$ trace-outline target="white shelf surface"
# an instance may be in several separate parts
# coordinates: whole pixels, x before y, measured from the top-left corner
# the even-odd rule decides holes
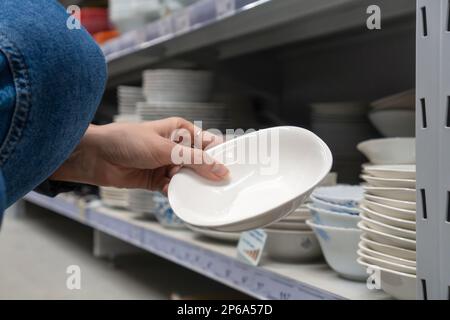
[[[390,20],[407,16],[411,18],[408,23],[414,25],[415,1],[410,0],[265,0],[200,0],[199,2],[137,30],[131,31],[104,44],[102,48],[108,62],[110,79],[111,84],[123,82],[131,72],[139,72],[143,69],[166,60],[202,49],[215,48],[206,54],[219,60],[295,42],[316,38],[349,30],[366,31],[367,7],[374,4],[380,6],[382,12],[383,26]],[[219,7],[229,7],[224,11],[220,11]]]
[[[244,263],[236,259],[236,245],[215,241],[199,236],[188,230],[173,230],[162,227],[159,223],[147,220],[140,215],[123,210],[112,209],[95,205],[87,205],[81,201],[69,201],[61,197],[51,198],[32,192],[23,198],[35,204],[61,214],[132,244],[206,276],[258,299],[390,299],[387,295],[380,291],[371,291],[366,288],[366,284],[342,279],[324,263],[302,264],[278,263],[264,258],[261,266],[255,267]]]

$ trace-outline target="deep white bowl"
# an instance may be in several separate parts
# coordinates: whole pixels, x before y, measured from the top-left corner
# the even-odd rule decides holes
[[[321,225],[336,227],[345,228],[357,228],[358,223],[362,219],[357,215],[353,215],[346,213],[340,213],[316,207],[310,204],[308,206],[311,211],[313,219],[312,219],[314,223]]]
[[[356,262],[358,257],[357,253],[359,240],[362,232],[358,229],[332,227],[315,224],[310,219],[306,223],[313,229],[316,234],[328,265],[340,275],[345,278],[362,281],[368,278],[368,276],[364,268]]]
[[[172,208],[181,219],[192,225],[228,232],[238,232],[262,227],[280,219],[299,207],[302,202],[307,199],[315,186],[323,180],[332,167],[332,156],[328,146],[318,137],[310,131],[296,127],[277,127],[251,133],[226,142],[207,151],[209,155],[225,164],[231,172],[228,181],[216,182],[208,181],[186,168],[174,176],[169,186],[169,198]],[[253,158],[243,154],[237,155],[239,150],[248,150],[247,154],[251,154]],[[270,158],[264,149],[271,150]],[[245,159],[237,162],[238,156]]]
[[[416,164],[415,138],[384,138],[382,139],[376,139],[365,141],[357,145],[357,149],[361,152],[374,164]]]
[[[275,260],[284,261],[309,261],[317,259],[322,255],[321,248],[313,231],[291,231],[271,229],[265,229],[267,236],[267,240],[264,249],[269,257]]]

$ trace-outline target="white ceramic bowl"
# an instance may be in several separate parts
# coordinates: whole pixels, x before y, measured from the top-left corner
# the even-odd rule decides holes
[[[364,185],[363,187],[366,193],[366,194],[370,194],[376,196],[388,198],[396,200],[405,201],[416,202],[416,190],[407,188],[395,188],[379,187],[375,187]]]
[[[378,213],[400,219],[414,221],[416,220],[416,212],[411,210],[401,209],[385,205],[371,201],[367,200],[364,200],[362,205],[371,210]]]
[[[358,258],[358,263],[366,267],[370,267],[376,269],[380,271],[380,276],[381,286],[383,290],[390,295],[397,299],[406,300],[416,300],[416,286],[417,282],[416,277],[417,276],[409,274],[396,271],[374,265],[365,261],[364,258]]]
[[[363,168],[365,172],[372,176],[381,178],[396,179],[409,179],[416,180],[416,165],[364,165]]]
[[[212,182],[199,176],[189,169],[183,169],[173,177],[169,186],[169,198],[172,208],[181,219],[192,225],[228,232],[238,232],[262,227],[287,215],[300,206],[303,201],[307,199],[316,185],[321,182],[330,170],[332,163],[332,155],[326,144],[310,131],[295,127],[277,127],[251,133],[226,142],[208,150],[208,154],[227,165],[230,175],[228,181]],[[249,152],[237,152],[245,149]],[[252,157],[244,156],[251,153]],[[270,149],[270,154],[264,149]]]
[[[394,246],[401,248],[416,251],[416,241],[409,239],[396,236],[387,233],[372,229],[371,227],[366,225],[364,221],[361,221],[358,225],[359,228],[367,234],[368,238],[376,242],[389,245]]]
[[[374,101],[370,104],[372,108],[377,109],[408,108],[414,110],[415,106],[415,89],[409,90],[394,94]]]
[[[415,110],[403,109],[384,109],[382,110],[377,110],[370,112],[368,116],[371,122],[375,127],[383,136],[388,137],[415,137]]]
[[[382,139],[375,139],[362,142],[357,145],[357,149],[361,152],[374,164],[416,164],[415,138],[384,138]]]
[[[388,261],[384,259],[374,257],[369,255],[365,253],[361,250],[358,250],[358,255],[364,259],[364,261],[365,261],[374,265],[396,271],[414,275],[416,274],[416,267],[405,266],[400,264]]]
[[[361,237],[361,242],[367,247],[377,252],[407,260],[416,261],[416,251],[402,248],[378,242],[371,239],[364,233]]]
[[[365,212],[361,213],[361,218],[364,222],[366,226],[371,228],[371,229],[390,234],[391,235],[413,240],[416,240],[416,234],[415,230],[411,230],[395,227],[378,221],[373,219],[369,218]]]
[[[407,220],[394,217],[387,215],[382,214],[372,210],[362,205],[361,207],[362,211],[361,216],[363,215],[366,217],[394,227],[401,228],[414,231],[416,230],[416,222],[412,220]]]
[[[416,180],[410,179],[392,179],[375,177],[363,174],[360,177],[367,182],[372,186],[379,187],[387,187],[404,188],[408,188],[415,189],[416,185]]]
[[[312,215],[313,219],[312,219],[314,223],[321,225],[336,227],[345,228],[357,228],[358,223],[362,219],[357,215],[353,215],[346,213],[340,213],[320,208],[316,207],[313,205],[308,205]]]
[[[344,212],[355,215],[358,215],[360,211],[358,208],[345,206],[340,205],[324,201],[315,197],[311,194],[310,198],[313,203],[315,207],[321,208],[327,210],[339,212]]]
[[[416,260],[409,260],[390,255],[374,250],[369,247],[368,247],[367,243],[361,240],[359,244],[359,249],[365,254],[370,256],[388,261],[394,263],[410,267],[416,268]]]
[[[357,229],[332,227],[315,224],[310,219],[306,223],[313,229],[316,234],[328,265],[340,275],[345,278],[362,281],[368,278],[368,276],[364,268],[357,263],[357,255],[358,245],[361,234],[361,230]]]
[[[357,207],[360,202],[363,198],[364,191],[361,186],[347,185],[335,185],[337,186],[320,187],[314,190],[312,196],[317,199],[342,206],[351,207]]]
[[[321,248],[313,231],[291,231],[271,229],[265,229],[267,236],[266,244],[264,249],[269,257],[275,260],[284,261],[309,261],[317,259],[322,255]]]
[[[384,205],[396,208],[409,210],[414,211],[416,211],[416,202],[398,200],[385,197],[380,197],[368,194],[365,194],[365,199],[374,202]]]

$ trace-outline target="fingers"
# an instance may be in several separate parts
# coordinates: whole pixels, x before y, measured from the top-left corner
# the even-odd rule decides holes
[[[179,129],[184,129],[189,134],[190,138],[190,146],[194,146],[194,147],[203,149],[210,148],[213,146],[223,143],[224,139],[218,130],[216,134],[206,131],[204,131],[200,128],[196,126],[192,123],[182,118],[170,118],[169,121],[175,121],[174,130]]]

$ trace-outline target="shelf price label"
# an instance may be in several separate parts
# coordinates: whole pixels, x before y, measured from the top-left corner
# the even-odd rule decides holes
[[[259,264],[265,245],[267,238],[267,233],[260,229],[253,230],[241,233],[240,239],[238,245],[237,252],[238,259],[247,263],[251,265],[257,266]]]
[[[216,14],[218,19],[221,19],[232,15],[236,12],[235,0],[217,0],[215,1],[216,5]]]
[[[187,32],[190,28],[190,13],[189,8],[185,8],[187,9],[179,10],[178,12],[174,13],[173,20],[174,31],[178,34]]]

